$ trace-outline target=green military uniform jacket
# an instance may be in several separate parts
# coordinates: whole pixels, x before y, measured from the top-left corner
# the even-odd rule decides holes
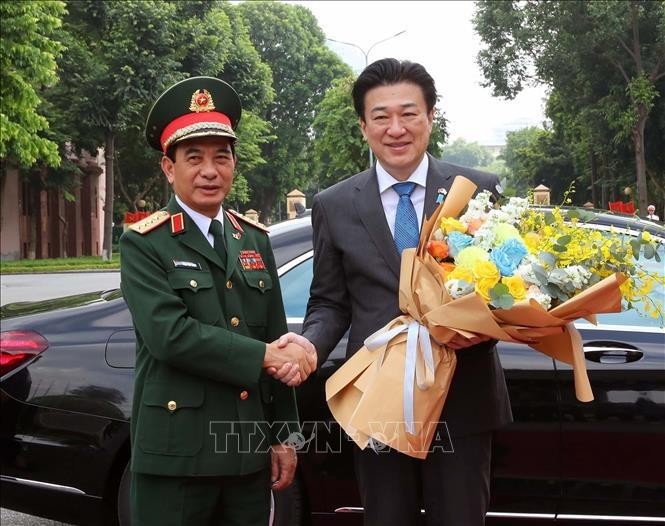
[[[173,198],[156,223],[162,223],[143,234],[129,229],[120,239],[122,292],[133,317],[137,340],[135,383],[131,427],[132,449],[132,471],[140,473],[177,476],[210,475],[241,475],[256,472],[268,466],[270,445],[283,442],[298,428],[294,391],[266,374],[262,368],[266,342],[272,342],[287,331],[277,272],[268,236],[260,229],[225,215],[224,233],[228,258],[223,262],[196,225]]]

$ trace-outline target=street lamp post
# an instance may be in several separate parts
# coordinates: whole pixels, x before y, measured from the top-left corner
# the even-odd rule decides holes
[[[406,30],[402,30],[393,35],[389,36],[372,44],[366,51],[355,43],[348,42],[335,39],[327,37],[327,40],[334,42],[351,46],[356,48],[363,53],[365,60],[365,67],[368,67],[368,62],[369,54],[373,48],[379,44],[387,41],[403,34],[407,31]],[[373,153],[371,148],[368,144],[369,154],[369,163],[371,168],[374,161],[373,158]]]

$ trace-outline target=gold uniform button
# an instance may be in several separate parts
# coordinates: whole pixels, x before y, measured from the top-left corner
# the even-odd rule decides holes
[[[239,318],[235,317],[232,317],[230,321],[230,322],[233,327],[237,327],[238,326],[240,322]]]
[[[260,289],[265,287],[265,282],[263,280],[259,280],[258,284]]]
[[[196,288],[198,285],[197,281],[193,280],[191,280],[190,283],[189,283],[192,288]]]
[[[230,281],[229,279],[226,283],[226,287],[227,289],[231,289],[233,286],[231,279]]]
[[[245,400],[247,399],[249,395],[248,391],[244,390],[242,391],[241,391],[239,396],[241,400]]]
[[[175,401],[174,402],[173,400],[168,402],[167,406],[170,411],[174,411],[177,409],[177,405]]]

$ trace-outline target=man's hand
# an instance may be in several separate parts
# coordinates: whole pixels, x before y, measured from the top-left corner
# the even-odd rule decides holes
[[[459,334],[455,334],[455,336],[447,343],[445,345],[453,350],[457,350],[473,346],[483,342],[489,341],[491,338],[485,335],[480,335],[469,338],[467,338]]]
[[[272,489],[278,491],[284,489],[290,485],[294,477],[297,464],[297,458],[295,448],[281,444],[271,446],[271,484]]]
[[[305,356],[308,363],[310,372],[304,375],[304,369],[293,363],[286,363],[279,368],[269,367],[266,371],[275,378],[292,387],[300,385],[317,367],[317,363],[318,359],[315,348],[311,342],[304,337],[295,333],[290,332],[285,334],[276,341],[278,348],[282,349],[286,348],[289,344],[296,344],[303,348],[306,352]]]
[[[307,350],[297,343],[283,342],[280,346],[281,339],[266,345],[266,353],[264,359],[263,366],[268,373],[290,386],[298,385],[307,378],[316,367],[316,353],[312,358],[312,353]]]

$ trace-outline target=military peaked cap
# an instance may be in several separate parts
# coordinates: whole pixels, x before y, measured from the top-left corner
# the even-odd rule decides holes
[[[221,136],[236,139],[234,131],[241,117],[241,104],[237,93],[228,83],[213,77],[200,76],[189,78],[174,84],[161,94],[150,110],[146,123],[145,133],[148,144],[159,151],[165,152],[169,146],[185,139],[207,136]]]

